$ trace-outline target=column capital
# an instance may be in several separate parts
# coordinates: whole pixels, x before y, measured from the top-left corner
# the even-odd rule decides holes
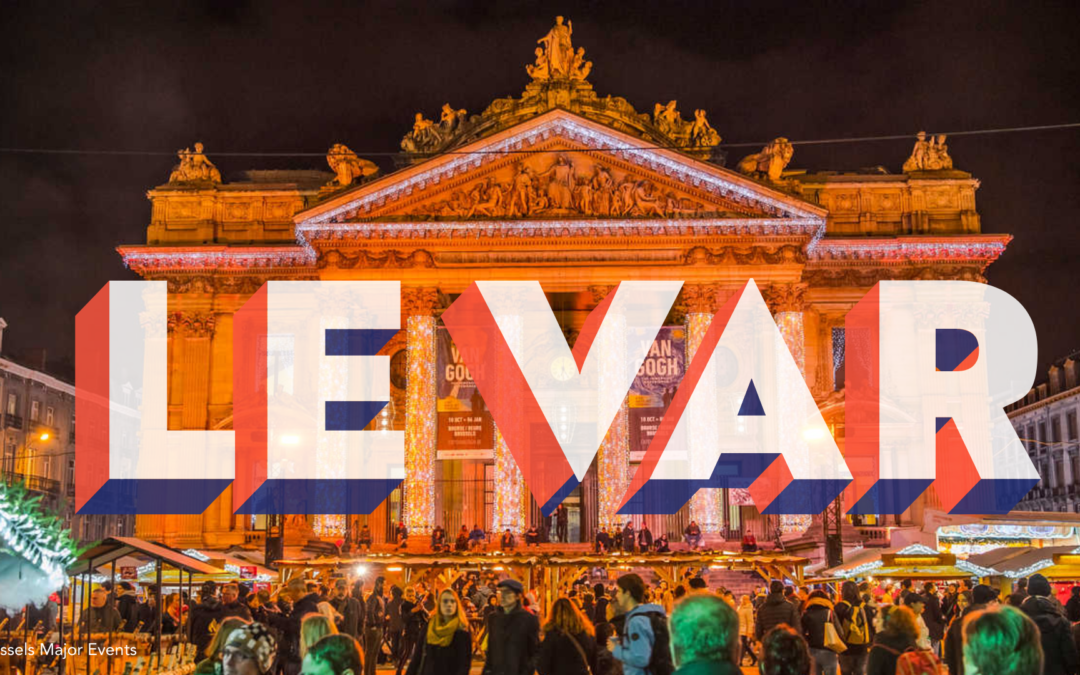
[[[802,312],[806,309],[805,294],[809,285],[805,283],[792,283],[790,284],[773,284],[762,289],[762,294],[772,313],[787,312]]]
[[[680,292],[677,305],[688,314],[714,314],[717,309],[717,299],[719,291],[719,284],[684,284]]]
[[[403,287],[401,291],[401,304],[402,312],[408,315],[417,315],[430,316],[435,314],[442,304],[439,292],[436,287]]]
[[[168,327],[169,333],[180,337],[199,338],[212,338],[216,329],[216,315],[212,312],[187,311],[171,313],[168,318]]]
[[[588,286],[588,290],[592,296],[593,303],[599,305],[607,296],[610,292],[616,288],[615,284],[606,285],[604,284],[597,284]]]

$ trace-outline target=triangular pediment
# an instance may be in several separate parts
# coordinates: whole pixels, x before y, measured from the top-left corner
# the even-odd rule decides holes
[[[649,219],[748,219],[824,221],[825,211],[820,207],[732,171],[644,141],[558,108],[451,152],[339,193],[296,215],[297,231],[316,226],[322,229],[337,223],[486,220]]]

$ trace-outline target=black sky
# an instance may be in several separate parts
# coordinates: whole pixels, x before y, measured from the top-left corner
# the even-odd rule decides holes
[[[327,168],[322,159],[215,158],[214,152],[321,152],[341,141],[360,153],[395,151],[416,110],[436,118],[444,101],[477,113],[496,97],[521,94],[535,42],[562,12],[574,23],[574,41],[595,64],[590,80],[600,95],[623,95],[641,111],[675,97],[685,112],[702,106],[726,142],[764,141],[783,134],[793,140],[1080,122],[1080,65],[1076,38],[1079,4],[963,2],[899,6],[893,3],[719,2],[524,3],[466,2],[323,3],[257,2],[129,3],[9,3],[3,8],[4,39],[0,43],[0,147],[174,151],[201,139],[226,178],[246,168]],[[44,346],[52,362],[74,353],[74,315],[109,279],[132,279],[113,247],[144,242],[150,212],[145,190],[166,181],[176,156],[2,155],[0,159],[0,314],[9,323],[2,346],[7,356]],[[1080,129],[949,139],[954,162],[983,181],[976,198],[985,232],[1015,235],[1006,253],[987,273],[992,284],[1012,294],[1030,311],[1038,331],[1040,379],[1049,363],[1080,346],[1074,259],[1080,242]],[[897,173],[912,144],[908,140],[797,147],[792,168],[849,170],[881,164]],[[737,148],[731,161],[750,151]]]

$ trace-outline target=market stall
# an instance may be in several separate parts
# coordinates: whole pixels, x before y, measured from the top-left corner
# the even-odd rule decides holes
[[[1080,548],[1072,546],[1043,547],[1042,548],[1030,547],[997,549],[971,558],[970,562],[975,563],[985,568],[984,580],[1007,594],[1012,592],[1017,580],[1038,573],[1050,580],[1052,588],[1063,604],[1069,599],[1072,586],[1080,584]]]
[[[985,576],[987,570],[969,561],[959,560],[954,554],[942,552],[917,543],[900,549],[880,551],[865,551],[853,557],[846,563],[819,573],[823,577],[837,577],[846,580],[859,580],[872,578],[897,580],[908,579],[927,581],[951,581]]]

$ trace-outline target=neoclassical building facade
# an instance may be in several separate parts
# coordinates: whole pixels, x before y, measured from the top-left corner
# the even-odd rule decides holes
[[[437,452],[436,336],[442,311],[476,279],[539,280],[571,344],[589,314],[622,279],[665,279],[685,282],[666,324],[685,328],[686,359],[691,359],[713,315],[749,278],[761,288],[804,378],[843,448],[842,342],[845,313],[880,279],[957,279],[985,282],[984,271],[1005,249],[1010,236],[982,234],[975,202],[978,179],[953,168],[943,138],[919,138],[902,172],[797,171],[790,167],[794,147],[782,137],[730,168],[718,157],[719,136],[701,109],[685,120],[673,101],[640,114],[623,97],[597,96],[587,78],[592,64],[572,48],[568,27],[559,22],[543,40],[522,96],[497,100],[476,116],[446,105],[438,122],[418,116],[402,143],[402,163],[386,175],[339,143],[327,155],[333,175],[317,171],[248,171],[226,182],[200,146],[184,152],[168,183],[150,189],[151,215],[146,242],[118,248],[126,264],[145,279],[167,281],[169,294],[169,424],[173,429],[229,429],[232,415],[232,338],[234,313],[268,280],[400,280],[402,331],[380,352],[391,357],[392,426],[406,433],[406,476],[401,486],[374,514],[357,519],[304,514],[290,519],[292,537],[338,539],[365,521],[383,539],[399,519],[417,533],[442,523],[451,533],[463,524],[520,531],[541,518],[496,427],[490,455],[455,458]],[[572,536],[587,541],[598,528],[622,521],[614,512],[633,471],[625,407],[611,428],[586,479],[565,502],[571,510]],[[139,516],[137,535],[177,545],[224,547],[260,539],[261,520],[232,515],[229,490],[201,516]],[[776,525],[726,490],[702,490],[678,516],[648,517],[652,530],[679,533],[691,517],[708,532],[735,537],[746,527],[768,536]],[[904,515],[911,520],[934,496],[929,492]]]

